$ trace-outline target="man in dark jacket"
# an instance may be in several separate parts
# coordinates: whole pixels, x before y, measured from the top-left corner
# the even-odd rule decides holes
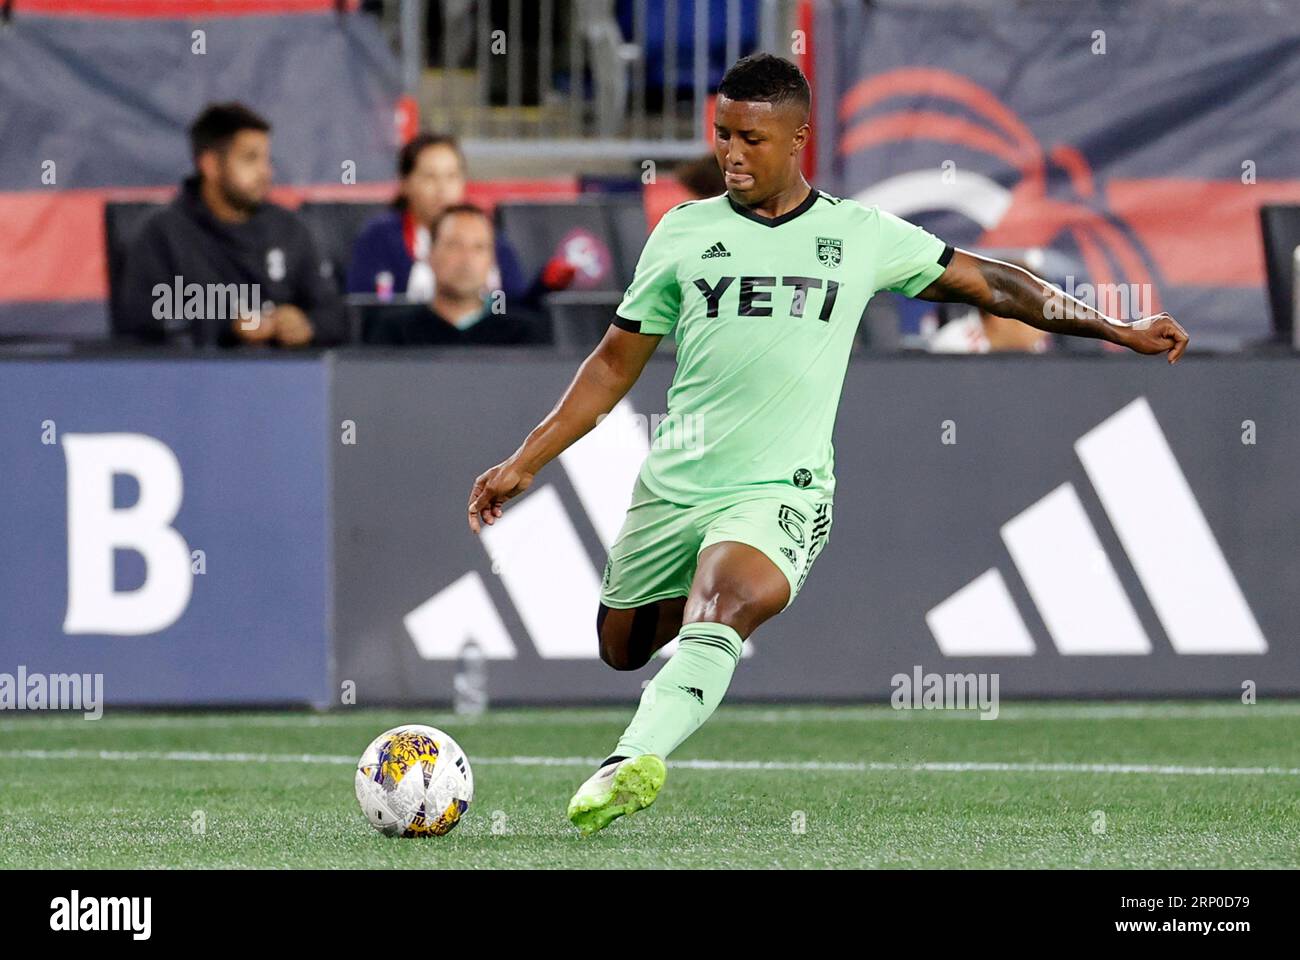
[[[549,319],[508,300],[503,290],[487,291],[487,282],[494,261],[493,224],[482,210],[469,204],[449,206],[432,225],[429,260],[436,276],[433,300],[428,304],[371,308],[365,324],[364,338],[367,343],[391,345],[433,345],[456,344],[470,345],[552,343]]]
[[[147,341],[229,345],[264,344],[291,347],[342,342],[347,327],[342,304],[330,281],[321,274],[321,260],[305,224],[293,213],[266,200],[271,181],[269,123],[239,103],[210,104],[191,125],[190,136],[196,174],[184,181],[176,200],[148,220],[127,252],[116,326],[121,333]]]

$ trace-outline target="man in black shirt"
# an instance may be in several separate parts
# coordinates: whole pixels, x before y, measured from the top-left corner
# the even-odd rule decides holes
[[[505,302],[504,291],[485,291],[494,256],[493,224],[480,208],[465,203],[448,207],[432,224],[429,258],[435,280],[432,303],[399,307],[389,306],[368,312],[363,337],[367,343],[392,345],[495,344],[552,343],[548,319]]]
[[[153,342],[185,342],[200,345],[264,344],[285,347],[337,343],[344,339],[346,324],[342,304],[331,282],[321,274],[321,259],[305,224],[293,213],[265,200],[271,185],[270,124],[242,104],[210,104],[191,125],[190,136],[196,174],[185,180],[176,199],[147,222],[127,253],[116,328],[126,335]]]

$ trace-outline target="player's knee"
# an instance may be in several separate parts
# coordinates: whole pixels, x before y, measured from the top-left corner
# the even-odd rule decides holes
[[[745,636],[759,624],[783,610],[786,595],[779,595],[775,589],[758,588],[743,581],[729,581],[709,585],[713,588],[702,591],[696,601],[687,608],[686,620],[705,620],[733,625]]]

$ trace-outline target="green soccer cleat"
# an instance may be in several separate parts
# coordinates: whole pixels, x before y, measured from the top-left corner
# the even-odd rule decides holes
[[[646,808],[653,803],[666,778],[666,765],[658,755],[645,754],[607,765],[596,772],[580,787],[569,802],[567,815],[583,836],[589,836],[601,830],[618,817]]]

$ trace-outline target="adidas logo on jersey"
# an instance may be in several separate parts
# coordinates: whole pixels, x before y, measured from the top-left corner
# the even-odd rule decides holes
[[[702,254],[701,259],[705,259],[721,257],[730,257],[731,254],[720,241],[712,245],[708,250]]]

